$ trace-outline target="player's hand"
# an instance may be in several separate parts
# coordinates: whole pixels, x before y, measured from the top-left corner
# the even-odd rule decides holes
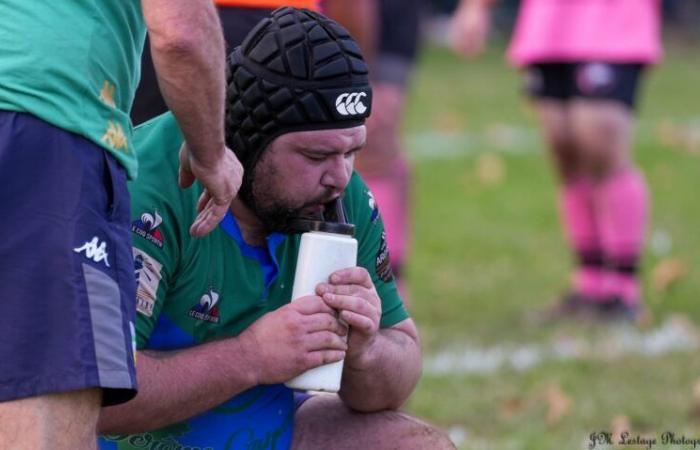
[[[196,179],[201,183],[204,189],[197,204],[197,216],[190,229],[190,235],[197,237],[204,236],[214,229],[224,217],[239,189],[242,181],[243,171],[242,166],[232,151],[226,147],[217,161],[204,165],[194,157],[187,144],[183,143],[179,156],[180,163],[179,174],[179,187],[184,188],[190,187]]]
[[[377,336],[379,331],[381,315],[381,302],[369,274],[365,268],[359,267],[354,267],[337,271],[330,275],[329,283],[322,283],[317,286],[317,294],[321,296],[326,304],[339,312],[339,318],[346,323],[349,327],[347,358],[351,364],[362,366],[362,356],[369,356],[368,352]]]
[[[478,56],[484,51],[487,41],[490,29],[490,9],[477,3],[467,5],[457,10],[450,21],[448,38],[450,46],[455,52],[464,56],[471,58]]]
[[[287,381],[309,369],[325,364],[343,360],[348,345],[344,342],[347,335],[347,327],[340,323],[334,310],[328,306],[318,296],[306,296],[264,315],[249,327],[238,337],[248,356],[247,360],[252,362],[252,368],[256,375],[257,384],[273,384]]]

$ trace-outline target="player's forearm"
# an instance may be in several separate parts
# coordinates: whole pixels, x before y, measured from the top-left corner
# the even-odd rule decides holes
[[[248,354],[237,338],[230,338],[174,352],[143,351],[138,354],[136,367],[139,386],[139,393],[133,400],[118,406],[103,408],[98,426],[99,434],[133,434],[161,428],[190,418],[214,407],[243,391],[255,386],[256,375],[248,371]]]
[[[359,411],[368,412],[398,408],[408,399],[420,376],[422,364],[419,338],[412,321],[408,320],[394,328],[382,329],[369,351],[365,352],[362,358],[346,358],[340,395],[343,401],[351,408]]]
[[[144,0],[144,12],[148,26],[154,65],[157,73],[160,89],[169,108],[175,116],[193,155],[202,165],[209,167],[217,162],[225,150],[224,142],[225,54],[224,42],[218,16],[211,0]]]

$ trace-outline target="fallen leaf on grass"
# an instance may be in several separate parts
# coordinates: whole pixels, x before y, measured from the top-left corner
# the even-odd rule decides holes
[[[504,402],[500,405],[499,412],[499,416],[505,420],[509,420],[520,414],[524,411],[526,405],[524,399],[519,397],[513,397]]]
[[[549,427],[553,426],[557,424],[570,412],[573,402],[570,397],[565,394],[559,385],[553,384],[548,387],[546,394],[546,400],[548,407],[546,422]]]
[[[663,145],[672,149],[686,153],[695,156],[700,156],[700,128],[692,124],[684,124],[678,125],[669,120],[664,120],[656,126],[656,134],[659,140]]]
[[[503,181],[506,175],[506,168],[502,158],[498,155],[494,153],[483,153],[478,157],[476,170],[478,179],[482,184],[491,186],[500,185]]]
[[[658,292],[665,292],[675,283],[688,274],[688,266],[686,262],[679,258],[667,258],[660,261],[652,270],[652,282],[654,289]]]
[[[447,110],[435,115],[433,121],[433,127],[439,131],[445,133],[458,133],[463,132],[466,127],[463,119],[460,114],[450,110]]]

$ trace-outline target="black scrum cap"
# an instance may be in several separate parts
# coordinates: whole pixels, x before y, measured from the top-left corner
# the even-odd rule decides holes
[[[271,140],[282,134],[295,131],[353,127],[362,124],[369,115],[372,95],[368,77],[368,70],[357,43],[342,26],[321,14],[308,10],[285,7],[276,10],[253,29],[241,45],[232,52],[228,60],[226,127],[227,144],[236,154],[247,172],[252,169]]]

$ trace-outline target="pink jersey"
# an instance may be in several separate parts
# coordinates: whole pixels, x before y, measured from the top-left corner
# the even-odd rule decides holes
[[[632,62],[651,64],[658,61],[662,52],[660,38],[660,0],[522,0],[514,35],[508,53],[508,59],[517,66],[540,62],[599,61],[618,63]]]

